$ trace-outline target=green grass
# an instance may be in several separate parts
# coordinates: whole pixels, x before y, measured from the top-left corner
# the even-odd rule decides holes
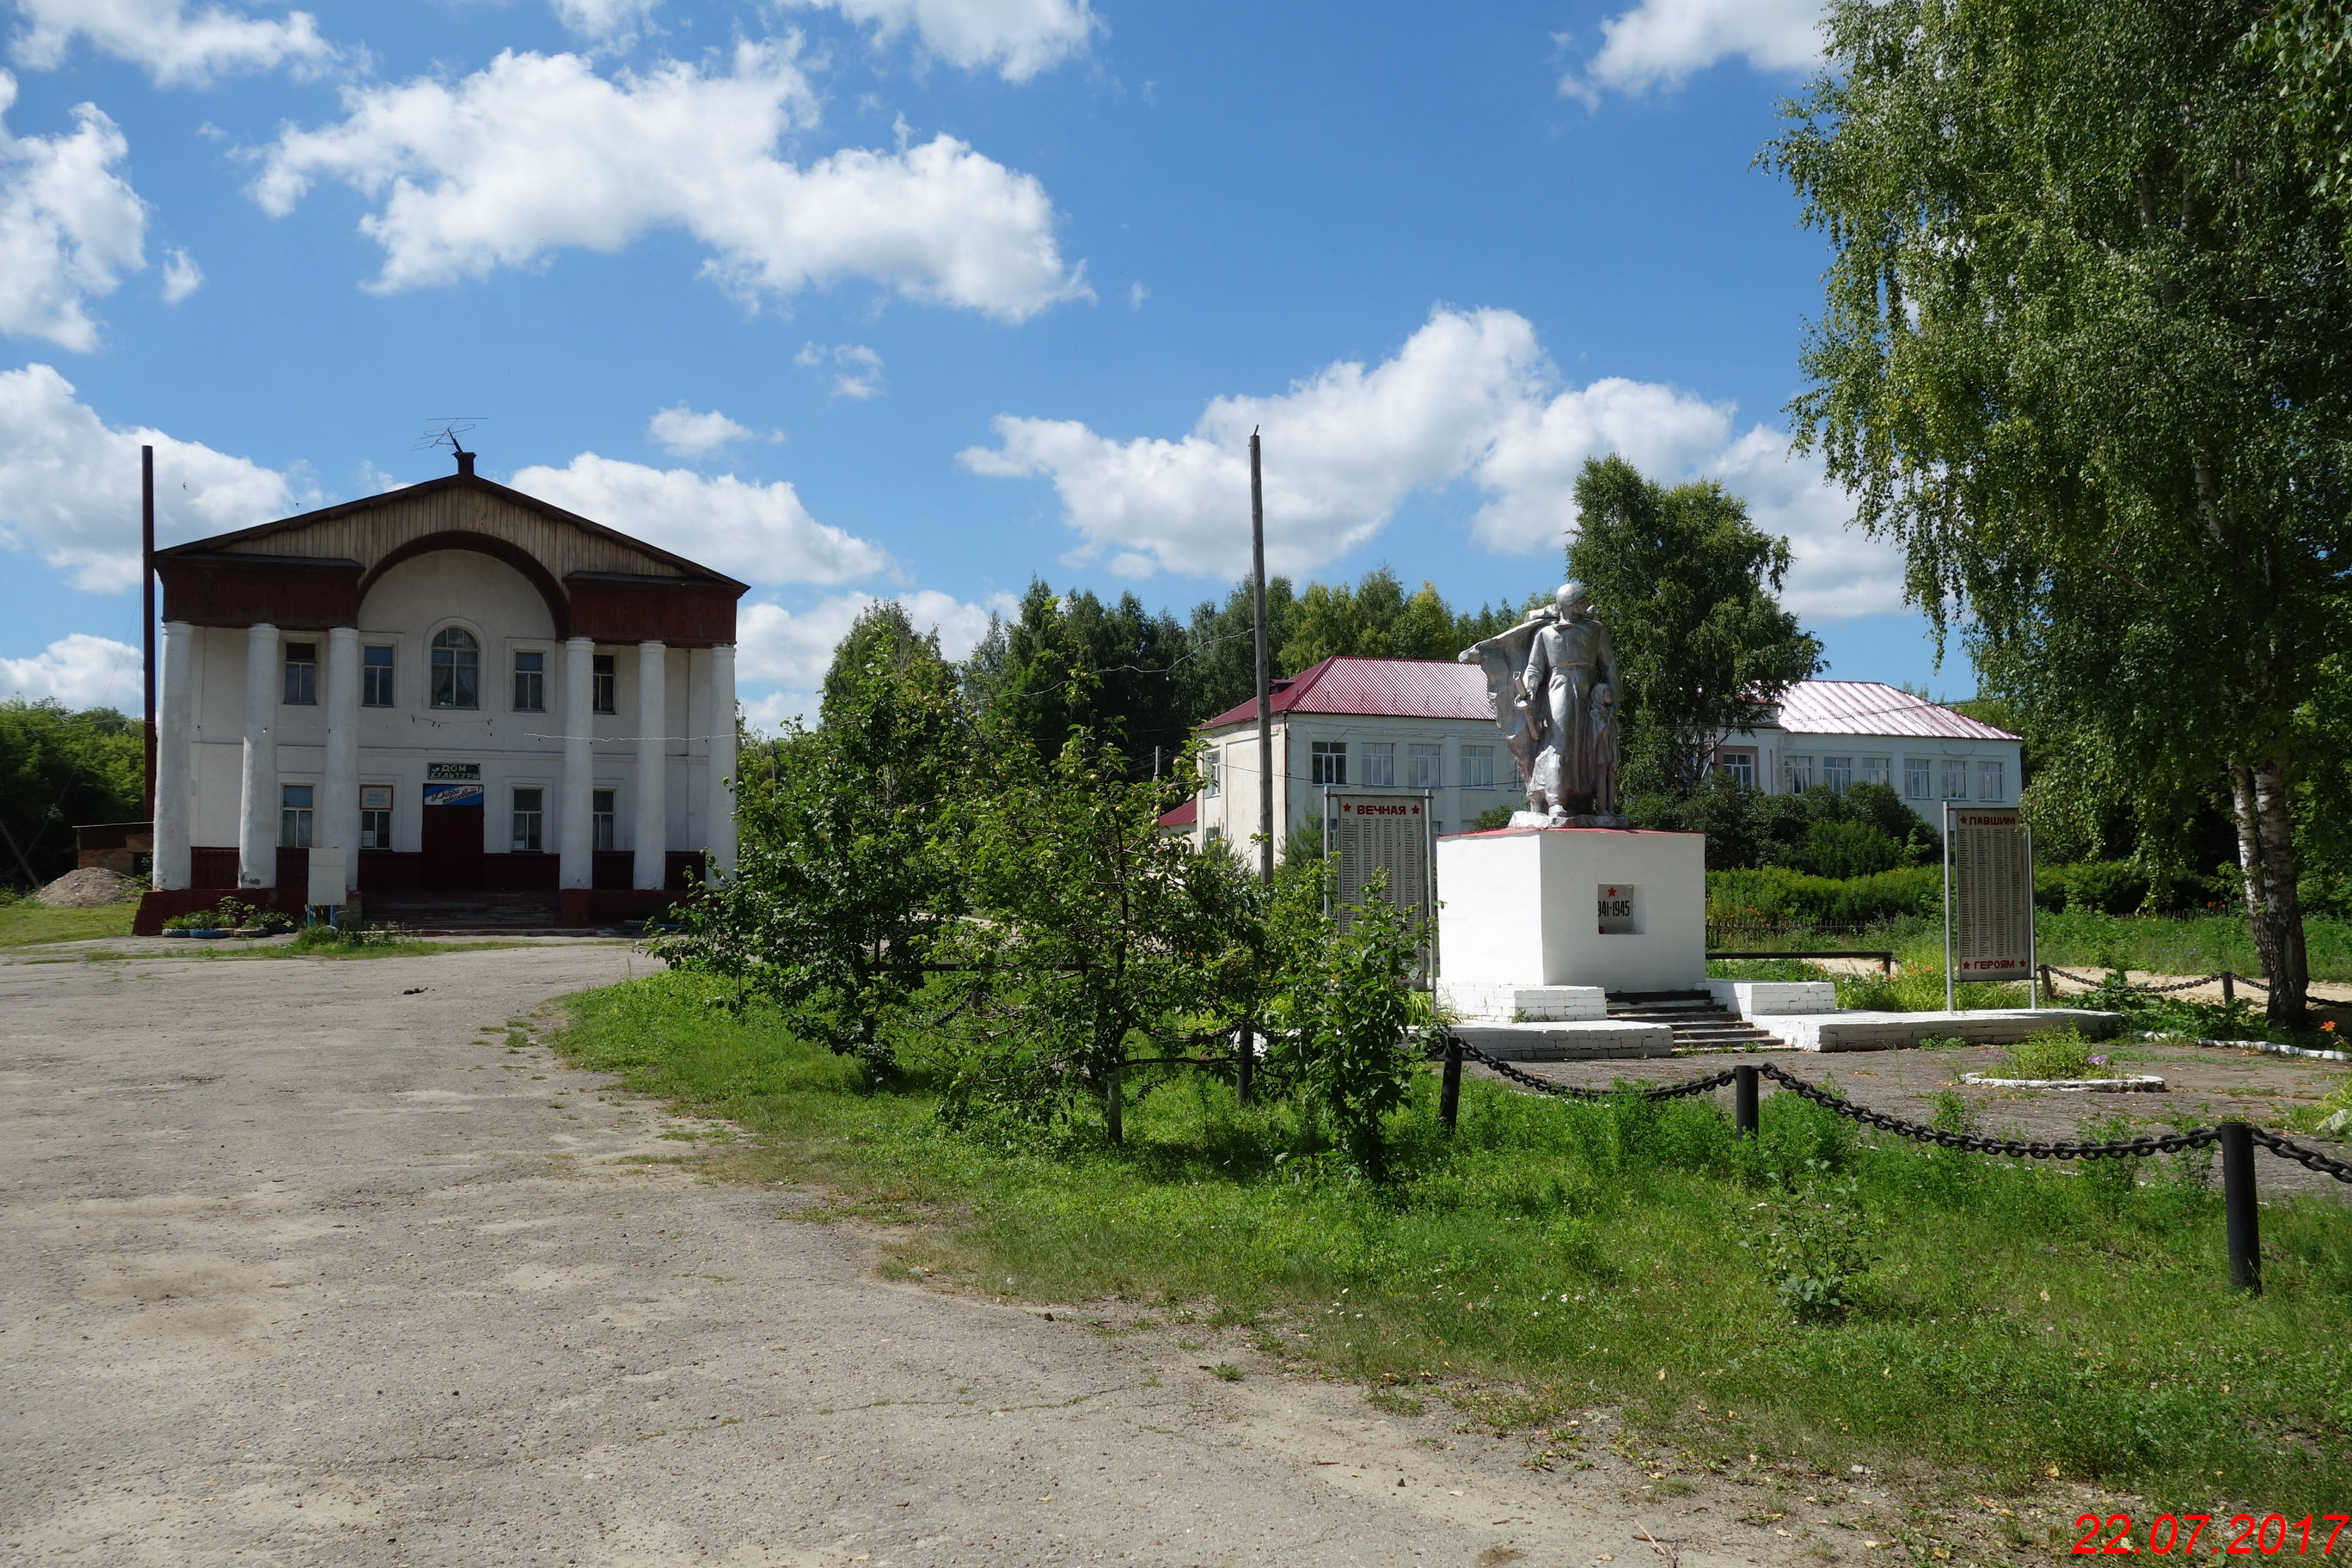
[[[1985,1070],[1986,1076],[2042,1080],[2083,1080],[2125,1077],[2128,1069],[2116,1064],[2116,1051],[2084,1039],[2075,1029],[2069,1027],[2042,1030],[2005,1048]]]
[[[2243,914],[2219,913],[2179,918],[2042,910],[2036,917],[2036,945],[2041,961],[2085,973],[2118,963],[2131,970],[2186,975],[2212,973],[2226,968],[2240,973],[2260,973]],[[1839,949],[1897,951],[1906,963],[1940,966],[1942,931],[1940,919],[1905,918],[1854,931],[1825,935],[1800,931],[1776,933],[1739,933],[1734,947],[1753,951]],[[2311,978],[2321,982],[2352,983],[2352,921],[2308,916],[2305,936]]]
[[[27,899],[0,905],[0,948],[129,935],[137,905],[127,903],[88,909],[54,909]]]
[[[2087,911],[2042,912],[2036,922],[2038,954],[2043,962],[2084,973],[2116,964],[2134,970],[2185,975],[2210,974],[2225,968],[2247,975],[2261,972],[2243,913],[2203,915],[2179,919],[2107,915]],[[2305,939],[2311,979],[2352,984],[2352,921],[2322,918],[2306,918]]]
[[[1382,1187],[1356,1179],[1286,1107],[1238,1108],[1228,1087],[1201,1076],[1129,1082],[1127,1145],[1111,1149],[1088,1118],[1051,1137],[1009,1129],[957,1135],[941,1127],[925,1085],[870,1086],[856,1067],[803,1043],[772,1013],[739,1023],[709,1005],[721,989],[690,975],[667,975],[574,997],[560,1050],[696,1114],[733,1119],[753,1134],[712,1164],[720,1174],[834,1182],[857,1211],[904,1221],[902,1256],[998,1294],[1052,1300],[1117,1293],[1255,1328],[1269,1348],[1383,1389],[1440,1390],[1475,1420],[1521,1431],[1549,1427],[1595,1404],[1616,1405],[1637,1429],[1714,1458],[1764,1453],[1822,1466],[1885,1465],[1934,1488],[2027,1490],[2053,1473],[2143,1494],[2151,1511],[2236,1499],[2297,1516],[2352,1496],[2352,1215],[2336,1205],[2281,1199],[2263,1211],[2267,1294],[2250,1300],[2229,1291],[2219,1203],[2194,1163],[2137,1166],[2147,1184],[2117,1186],[2133,1166],[2021,1166],[1884,1141],[1789,1096],[1766,1099],[1761,1140],[1742,1145],[1709,1101],[1570,1106],[1465,1084],[1458,1135],[1447,1142],[1434,1124],[1433,1079],[1392,1122],[1396,1178]],[[1853,1306],[1801,1324],[1760,1260],[1804,1253],[1808,1202],[1861,1239],[1875,1262],[1832,1294]]]

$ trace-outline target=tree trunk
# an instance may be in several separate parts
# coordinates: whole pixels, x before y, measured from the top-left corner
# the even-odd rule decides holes
[[[2287,816],[2284,766],[2273,760],[2249,766],[2231,766],[2232,817],[2237,829],[2243,889],[2251,936],[2270,988],[2266,1014],[2271,1023],[2290,1026],[2302,1026],[2307,976],[2300,910],[2295,889],[2292,824]]]
[[[2269,956],[2271,989],[2267,1016],[2275,1025],[2291,1027],[2305,1026],[2308,977],[2307,956],[2298,887],[2299,876],[2286,764],[2283,757],[2271,757],[2251,769],[2261,825],[2264,878],[2275,954]]]

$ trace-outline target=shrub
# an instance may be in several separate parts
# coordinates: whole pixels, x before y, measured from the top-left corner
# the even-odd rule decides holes
[[[2121,1069],[2112,1065],[2108,1052],[2096,1049],[2072,1026],[2040,1031],[2004,1049],[1990,1069],[1994,1077],[2053,1080],[2075,1080],[2123,1077]]]
[[[1742,1243],[1755,1254],[1761,1272],[1780,1301],[1801,1323],[1835,1322],[1853,1310],[1854,1289],[1876,1258],[1873,1229],[1861,1203],[1855,1179],[1832,1180],[1823,1167],[1814,1163],[1799,1191],[1767,1201]]]
[[[1798,858],[1802,869],[1817,877],[1844,879],[1869,876],[1895,869],[1906,862],[1906,847],[1873,823],[1858,821],[1817,821],[1809,825]]]
[[[1831,879],[1779,868],[1707,872],[1707,921],[1712,925],[1766,925],[1779,923],[1878,923],[1906,917],[1937,915],[1941,910],[1942,882],[1939,867],[1913,867],[1848,879]]]

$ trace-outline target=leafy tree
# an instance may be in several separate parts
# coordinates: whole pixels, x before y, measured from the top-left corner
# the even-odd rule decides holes
[[[32,702],[12,698],[0,701],[0,821],[37,879],[45,883],[72,869],[76,862],[75,825],[137,820],[143,811],[144,745],[142,723],[109,708],[70,711],[53,700]],[[0,886],[23,882],[27,875],[23,860],[0,838]]]
[[[2246,42],[2256,61],[2274,72],[2275,90],[2316,196],[2352,210],[2352,6],[2340,0],[2283,0],[2255,27]]]
[[[1775,598],[1791,561],[1788,543],[1753,527],[1741,500],[1710,479],[1664,489],[1619,457],[1588,459],[1575,488],[1579,527],[1566,552],[1569,574],[1590,587],[1595,614],[1609,626],[1630,689],[1620,697],[1628,795],[1648,785],[1686,799],[1707,775],[1710,754],[1727,734],[1769,721],[1787,688],[1821,668],[1821,646]]]
[[[890,1060],[885,1029],[923,985],[931,946],[961,911],[961,884],[939,836],[940,822],[971,768],[969,727],[954,681],[931,639],[912,636],[895,604],[870,608],[843,645],[864,663],[835,658],[816,730],[793,726],[774,748],[774,781],[739,780],[739,851],[735,873],[687,906],[684,933],[662,945],[673,965],[731,976],[739,987],[797,1013],[802,1028],[834,1050],[881,1067]]]
[[[1384,565],[1367,573],[1355,585],[1310,584],[1299,596],[1283,641],[1276,645],[1278,669],[1293,675],[1333,655],[1448,660],[1468,645],[1508,627],[1519,618],[1507,606],[1500,611],[1483,606],[1477,614],[1456,616],[1433,584],[1425,582],[1409,596],[1392,571]]]
[[[1255,690],[1255,618],[1250,582],[1244,580],[1235,585],[1222,603],[1204,599],[1192,612],[1184,688],[1186,712],[1195,723],[1254,699]],[[1296,602],[1289,578],[1269,577],[1265,589],[1270,652],[1276,675],[1282,673],[1279,654],[1291,635],[1296,617]]]
[[[1166,781],[1131,781],[1118,752],[1075,732],[1052,760],[1016,751],[959,815],[955,858],[978,917],[959,926],[950,951],[976,975],[971,1026],[982,1042],[971,1071],[990,1083],[961,1088],[962,1097],[1019,1101],[1034,1120],[1087,1088],[1101,1098],[1111,1140],[1121,1139],[1124,1067],[1138,1045],[1165,1055],[1221,1042],[1255,1009],[1264,967],[1260,889],[1228,854],[1202,855],[1159,827],[1159,816],[1196,784],[1186,763]]]
[[[1321,895],[1330,873],[1317,867],[1315,874],[1287,879],[1288,909],[1291,918],[1283,953],[1284,1011],[1272,1042],[1272,1068],[1307,1104],[1329,1121],[1353,1164],[1375,1181],[1386,1175],[1384,1120],[1407,1101],[1423,1051],[1412,1015],[1411,986],[1422,938],[1417,920],[1389,903],[1381,877],[1368,884],[1345,923],[1322,914]]]
[[[2352,538],[2352,289],[2346,276],[2347,213],[2314,195],[2303,142],[2281,113],[2276,57],[2244,44],[2268,10],[2255,0],[2154,6],[2102,0],[1838,0],[1826,18],[1827,62],[1764,157],[1788,176],[1834,248],[1823,310],[1802,357],[1811,385],[1790,405],[1798,430],[1855,495],[1861,525],[1906,547],[1910,596],[1943,628],[1957,614],[1990,693],[2012,702],[2045,752],[2079,747],[2133,795],[2144,821],[2164,821],[2189,797],[2219,795],[2230,804],[2252,938],[2271,979],[2270,1019],[2300,1025],[2307,986],[2294,805],[2306,765],[2297,720],[2330,655],[2352,642],[2344,563]]]
[[[1167,613],[1150,614],[1132,593],[1108,605],[1088,591],[1055,594],[1042,580],[1033,580],[1013,621],[993,625],[964,668],[965,684],[988,733],[997,743],[1023,746],[1041,758],[1056,756],[1076,732],[1118,749],[1137,778],[1151,777],[1156,755],[1163,772],[1189,741],[1192,722],[1182,669],[1190,647],[1184,627]]]

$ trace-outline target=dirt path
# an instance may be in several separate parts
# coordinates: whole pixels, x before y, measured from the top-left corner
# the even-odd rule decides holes
[[[1521,1443],[1370,1409],[1356,1390],[1289,1377],[1238,1343],[1122,1312],[1056,1312],[885,1281],[876,1237],[850,1226],[793,1223],[814,1197],[699,1183],[674,1166],[676,1125],[532,1047],[509,1050],[503,1025],[554,995],[643,972],[646,960],[617,946],[553,945],[436,958],[226,963],[170,959],[0,965],[0,1552],[12,1561],[175,1564],[1049,1563],[1104,1559],[1171,1564],[1770,1563],[1868,1560],[1891,1515],[1873,1479],[1675,1477],[1597,1451],[1595,1468],[1530,1471]],[[1227,1383],[1202,1367],[1223,1360],[1250,1374]]]

